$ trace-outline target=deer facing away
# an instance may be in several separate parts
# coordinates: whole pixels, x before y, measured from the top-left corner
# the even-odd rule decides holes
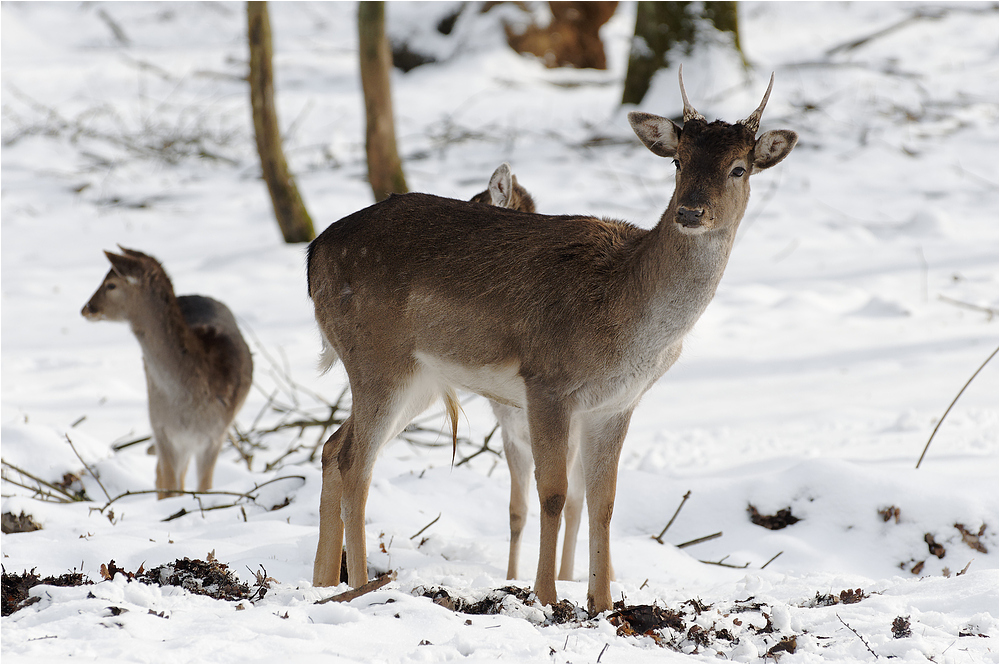
[[[156,259],[138,251],[121,248],[122,254],[105,253],[112,267],[81,313],[89,320],[127,321],[141,348],[147,382],[149,416],[157,452],[156,487],[160,500],[184,490],[184,478],[191,457],[196,461],[199,492],[211,489],[215,464],[226,434],[249,391],[252,379],[252,358],[231,311],[219,301],[201,295],[175,296],[169,277]]]
[[[511,476],[509,511],[510,537],[507,579],[518,579],[520,544],[527,517],[530,476],[534,466],[531,449],[528,421],[524,409],[490,400],[490,405],[499,423],[505,456]],[[565,520],[563,545],[558,580],[573,580],[576,544],[584,499],[584,476],[582,457],[578,455],[579,437],[578,427],[570,430],[567,465],[568,488],[563,512]],[[529,213],[536,212],[533,197],[518,182],[507,163],[503,163],[492,175],[488,188],[470,200]]]
[[[681,79],[684,125],[648,113],[630,112],[629,121],[640,140],[656,155],[673,159],[677,170],[674,193],[658,224],[648,231],[624,222],[584,216],[548,216],[419,194],[395,195],[332,224],[308,247],[308,288],[324,343],[323,362],[328,367],[339,358],[347,371],[353,395],[352,414],[324,445],[319,540],[314,569],[314,585],[338,584],[341,546],[346,536],[349,584],[356,587],[367,581],[365,509],[374,464],[380,448],[439,397],[453,405],[456,387],[526,411],[541,510],[540,549],[534,591],[542,604],[556,602],[555,571],[557,538],[568,489],[567,473],[573,428],[578,429],[584,471],[589,529],[588,610],[594,614],[611,608],[610,528],[620,452],[632,413],[642,395],[679,357],[683,339],[710,302],[721,279],[750,194],[749,176],[781,162],[791,151],[798,137],[790,129],[756,133],[771,87],[756,110],[739,123],[708,122],[688,102]]]

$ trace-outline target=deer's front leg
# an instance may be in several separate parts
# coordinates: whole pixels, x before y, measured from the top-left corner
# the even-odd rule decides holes
[[[555,585],[557,544],[562,512],[567,492],[567,461],[570,414],[561,404],[532,401],[529,396],[528,414],[532,453],[535,463],[535,474],[541,509],[540,520],[541,524],[539,554],[534,592],[542,604],[552,604],[558,601]]]
[[[581,452],[583,456],[589,524],[590,558],[588,592],[588,610],[592,615],[612,609],[610,586],[612,574],[610,555],[610,523],[614,507],[619,457],[631,415],[631,411],[597,422],[588,423],[585,429]]]

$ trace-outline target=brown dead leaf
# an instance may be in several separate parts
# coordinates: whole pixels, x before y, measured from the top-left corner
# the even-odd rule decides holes
[[[935,541],[933,534],[929,533],[926,533],[924,539],[928,546],[929,552],[941,559],[945,557],[946,551],[944,547]]]
[[[900,509],[894,505],[878,510],[878,512],[882,517],[884,522],[890,521],[890,519],[894,519],[896,524],[898,524],[900,520]]]
[[[792,636],[784,638],[769,649],[766,654],[767,655],[777,659],[777,654],[784,652],[791,654],[795,653],[797,646],[796,636],[792,634]]]
[[[985,522],[981,527],[978,532],[974,534],[968,530],[963,524],[957,523],[954,526],[961,534],[963,542],[971,548],[982,553],[988,553],[986,548],[982,543],[980,539],[985,532],[986,527]]]

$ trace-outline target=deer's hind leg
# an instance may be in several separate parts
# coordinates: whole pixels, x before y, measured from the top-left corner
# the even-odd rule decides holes
[[[198,474],[198,491],[202,492],[210,490],[213,484],[214,470],[219,455],[224,445],[227,432],[225,430],[223,433],[204,443],[196,452],[196,466]]]
[[[322,455],[322,485],[319,512],[319,538],[314,565],[313,582],[314,586],[335,586],[340,583],[341,569],[341,555],[344,537],[344,525],[341,506],[342,494],[342,480],[338,463],[338,456],[343,441],[350,436],[353,420],[350,416],[325,442]]]
[[[156,468],[156,479],[157,499],[160,500],[177,495],[184,490],[184,477],[186,472],[188,461],[184,452],[168,436],[164,428],[160,426],[153,427],[157,459]]]
[[[404,382],[389,383],[382,377],[362,384],[362,391],[355,388],[356,382],[352,380],[353,404],[349,427],[343,436],[336,457],[336,473],[324,471],[324,486],[329,478],[334,482],[339,479],[341,512],[346,540],[349,584],[355,588],[367,582],[365,509],[374,466],[379,451],[388,441],[398,435],[411,420],[431,405],[442,393],[440,386],[429,380],[415,368]],[[324,491],[323,501],[334,501],[336,489],[331,489],[329,498]],[[330,552],[328,556],[339,556],[338,552]]]
[[[572,580],[575,560],[575,551],[578,534],[581,523],[582,510],[585,496],[585,485],[582,456],[579,452],[579,426],[575,419],[570,431],[570,448],[567,460],[567,467],[568,486],[564,511],[564,538],[562,556],[559,571],[559,580]]]
[[[534,467],[531,450],[525,410],[491,401],[491,405],[500,425],[505,458],[510,472],[510,483],[509,519],[510,537],[507,579],[518,579],[520,545],[527,517],[531,474]]]

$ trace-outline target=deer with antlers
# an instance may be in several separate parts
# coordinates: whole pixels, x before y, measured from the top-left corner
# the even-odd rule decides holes
[[[568,462],[577,454],[582,456],[589,528],[588,610],[594,614],[611,608],[610,524],[615,498],[618,460],[633,410],[646,390],[678,360],[684,338],[710,303],[722,276],[750,195],[750,176],[783,161],[798,140],[792,130],[757,131],[774,76],[760,106],[743,121],[707,121],[689,102],[680,78],[684,125],[648,113],[630,112],[628,121],[643,144],[656,155],[672,159],[676,167],[675,191],[657,226],[647,231],[626,222],[583,216],[550,216],[415,193],[388,198],[330,225],[308,248],[308,288],[323,341],[323,365],[328,368],[339,358],[347,371],[353,395],[352,414],[324,445],[319,537],[313,584],[338,584],[341,548],[346,534],[349,585],[357,587],[367,581],[365,507],[375,461],[381,448],[433,402],[442,397],[453,411],[457,388],[525,410],[541,511],[540,548],[534,590],[543,605],[556,602],[556,546],[568,485]]]

